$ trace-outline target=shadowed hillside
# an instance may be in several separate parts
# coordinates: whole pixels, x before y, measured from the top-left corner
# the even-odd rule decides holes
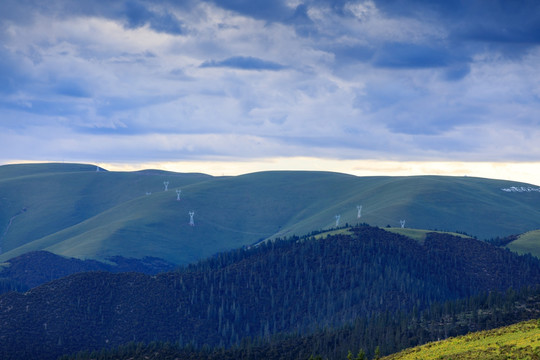
[[[383,313],[395,313],[426,309],[433,303],[468,297],[483,291],[515,289],[540,283],[540,261],[532,257],[522,257],[478,240],[433,233],[427,235],[423,243],[373,227],[362,226],[351,229],[349,235],[339,234],[319,239],[293,239],[266,244],[250,249],[224,253],[178,272],[150,276],[133,273],[114,274],[103,272],[80,273],[47,283],[23,294],[11,293],[0,296],[0,338],[2,345],[0,356],[15,355],[22,358],[39,354],[44,359],[84,349],[94,349],[135,341],[160,340],[200,345],[231,346],[246,337],[269,338],[272,334],[283,332],[309,333],[318,329],[343,325],[359,317],[373,317]]]
[[[176,267],[172,264],[160,259],[147,257],[140,259],[131,259],[118,256],[109,258],[107,263],[91,260],[82,260],[71,258],[66,258],[44,251],[37,251],[23,254],[4,263],[0,264],[0,294],[12,290],[21,291],[29,289],[49,281],[57,279],[71,274],[90,271],[127,272],[138,272],[148,274],[154,274],[172,270]]]

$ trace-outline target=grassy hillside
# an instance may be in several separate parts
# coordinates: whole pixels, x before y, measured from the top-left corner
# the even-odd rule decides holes
[[[23,165],[20,170],[16,171],[18,166],[9,166],[5,172],[0,166],[0,176],[7,173],[6,178],[0,177],[0,200],[3,205],[0,209],[0,250],[2,261],[26,252],[34,250],[43,250],[55,244],[57,254],[69,256],[76,253],[78,257],[103,259],[109,256],[127,254],[143,257],[145,249],[130,252],[137,244],[129,243],[127,236],[121,245],[111,242],[112,235],[121,229],[136,228],[140,225],[151,226],[152,219],[160,216],[162,209],[159,199],[168,195],[173,204],[176,197],[174,189],[212,178],[208,175],[198,174],[183,174],[160,172],[136,172],[132,173],[97,171],[95,166],[55,164]],[[169,181],[169,191],[164,191],[163,181]],[[66,238],[66,233],[71,241],[62,243]],[[133,226],[133,221],[143,220]],[[141,211],[141,203],[147,206]],[[58,235],[51,241],[49,236]]]
[[[529,253],[532,255],[540,258],[540,230],[533,230],[521,235],[515,240],[511,242],[505,247],[520,254],[524,254]]]
[[[430,230],[418,229],[404,228],[398,227],[400,228],[385,228],[385,230],[411,238],[418,241],[422,243],[424,242],[428,234],[435,231]],[[461,237],[468,238],[469,236],[453,232],[446,232],[436,231],[434,232],[456,236]]]
[[[98,167],[88,164],[54,163],[50,163],[36,164],[31,163],[27,164],[16,164],[0,166],[0,179],[4,180],[14,178],[18,178],[28,176],[34,176],[43,174],[54,173],[84,172],[97,171]],[[100,172],[105,169],[99,168]]]
[[[465,235],[453,232],[447,232],[432,230],[416,229],[396,227],[387,227],[382,229],[392,233],[402,235],[419,242],[423,244],[429,234],[435,232],[435,233],[444,234],[466,238],[470,238],[470,236]],[[351,227],[343,227],[345,228],[340,228],[321,232],[314,235],[313,238],[316,239],[322,239],[328,236],[338,235],[340,234],[347,235],[351,234]]]
[[[341,215],[340,224],[364,222],[382,227],[399,225],[399,220],[405,220],[408,228],[463,231],[481,238],[509,235],[540,228],[540,192],[509,192],[501,190],[521,183],[466,177],[423,176],[419,177],[357,177],[338,173],[281,171],[256,173],[233,177],[213,177],[201,174],[170,173],[161,171],[121,172],[97,171],[94,165],[64,164],[25,164],[0,167],[0,262],[32,250],[47,250],[64,256],[101,259],[116,255],[131,257],[155,256],[177,263],[189,263],[225,250],[253,244],[264,240],[303,234],[335,227],[337,214]],[[189,211],[195,211],[195,226],[189,226]],[[357,205],[363,205],[361,219],[357,217]],[[181,189],[181,201],[176,201],[176,189]],[[163,181],[169,181],[169,191],[164,191]]]
[[[425,360],[438,359],[452,359],[456,360],[475,359],[536,359],[540,357],[540,324],[538,320],[532,320],[502,328],[474,333],[429,344],[405,350],[399,353],[382,358],[388,360],[412,360],[421,359]]]

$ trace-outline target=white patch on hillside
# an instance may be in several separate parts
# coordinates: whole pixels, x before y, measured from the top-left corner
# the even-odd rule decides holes
[[[540,192],[540,188],[529,187],[519,186],[512,186],[508,188],[503,188],[500,190],[507,192]]]

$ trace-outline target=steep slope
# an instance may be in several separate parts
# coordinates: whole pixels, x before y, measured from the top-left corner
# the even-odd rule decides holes
[[[256,173],[232,177],[212,177],[200,174],[181,174],[152,171],[125,173],[98,171],[92,166],[61,164],[40,164],[0,169],[0,200],[4,206],[0,207],[0,262],[32,250],[46,250],[65,256],[103,260],[110,256],[140,257],[153,256],[180,264],[186,264],[228,249],[251,245],[264,240],[293,235],[301,235],[336,226],[336,215],[340,214],[340,224],[363,222],[379,226],[399,226],[401,220],[406,220],[406,227],[464,232],[482,238],[510,235],[540,228],[540,191],[512,191],[529,186],[505,181],[463,177],[357,177],[338,173],[281,171]],[[177,201],[176,189],[182,190],[181,201]],[[190,211],[194,211],[194,227],[190,223]],[[163,181],[169,181],[169,191],[164,191]],[[358,218],[357,205],[362,205],[361,219]]]
[[[246,336],[266,337],[278,332],[308,332],[320,327],[335,326],[351,321],[360,316],[371,317],[384,312],[393,313],[425,308],[434,302],[460,298],[490,290],[522,287],[540,283],[540,261],[531,257],[522,257],[480,241],[441,234],[429,234],[423,243],[376,228],[363,226],[351,229],[352,235],[337,235],[318,240],[296,239],[266,244],[247,250],[238,250],[215,257],[177,273],[160,274],[153,277],[140,274],[81,273],[48,283],[23,294],[9,293],[0,297],[0,339],[2,345],[0,356],[27,357],[38,354],[44,359],[83,349],[95,349],[135,341],[165,340],[186,343],[230,346]]]

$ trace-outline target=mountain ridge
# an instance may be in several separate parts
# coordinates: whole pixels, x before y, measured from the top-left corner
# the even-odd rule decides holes
[[[134,273],[113,274],[104,272],[90,272],[75,274],[39,286],[23,294],[10,293],[0,296],[0,340],[3,345],[1,355],[18,354],[24,358],[39,353],[43,359],[56,357],[68,352],[119,345],[131,341],[149,341],[156,340],[226,347],[239,343],[245,337],[267,338],[279,332],[308,333],[316,329],[343,325],[360,316],[369,318],[384,313],[395,313],[425,309],[435,302],[466,298],[482,291],[516,289],[540,283],[540,259],[515,254],[478,240],[431,233],[423,243],[373,227],[363,225],[352,229],[352,235],[338,234],[316,240],[293,238],[221,254],[176,272],[159,274],[152,276]]]
[[[15,290],[20,291],[25,291],[50,281],[58,279],[76,273],[94,271],[105,271],[114,273],[123,272],[138,272],[152,275],[163,272],[174,270],[176,266],[161,259],[147,257],[140,259],[131,259],[118,256],[108,258],[106,263],[93,260],[81,260],[73,258],[67,258],[45,251],[35,251],[29,252],[11,259],[4,263],[0,263],[0,284],[5,284],[3,292],[0,286],[0,295],[4,292]]]
[[[102,260],[109,256],[141,257],[149,255],[179,264],[187,264],[217,253],[267,240],[294,235],[303,235],[344,224],[369,223],[376,226],[398,226],[403,219],[406,227],[464,232],[482,238],[511,235],[540,228],[540,192],[509,192],[502,189],[529,185],[509,181],[464,177],[424,176],[402,177],[360,177],[332,172],[284,171],[261,172],[229,177],[215,177],[199,173],[187,174],[151,170],[135,172],[96,171],[96,166],[77,164],[25,164],[0,167],[0,233],[0,262],[29,251],[47,250],[64,256]],[[190,226],[189,214],[194,211],[194,226]],[[361,217],[356,216],[362,204]],[[176,190],[181,191],[178,202]]]

